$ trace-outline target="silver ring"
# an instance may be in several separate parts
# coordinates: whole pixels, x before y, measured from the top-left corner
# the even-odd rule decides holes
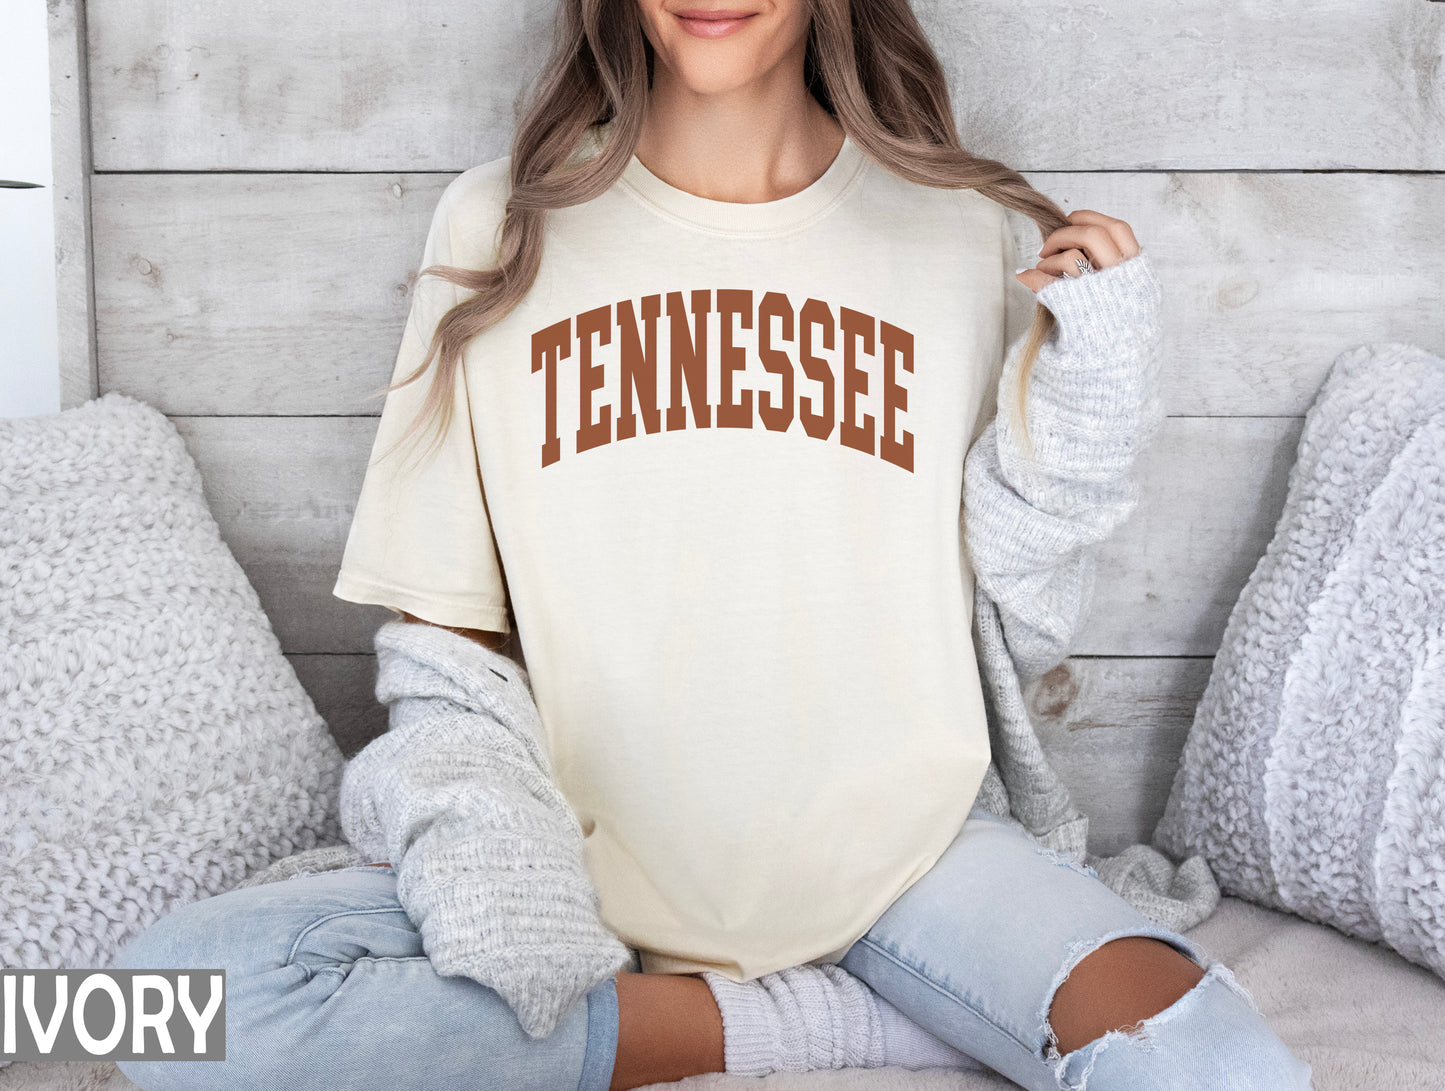
[[[1088,260],[1083,258],[1076,258],[1075,260],[1079,270],[1079,277],[1091,273],[1096,272],[1096,270]]]

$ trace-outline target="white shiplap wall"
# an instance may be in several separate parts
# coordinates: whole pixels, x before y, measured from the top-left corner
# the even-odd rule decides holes
[[[919,0],[918,8],[952,75],[959,126],[970,148],[1018,167],[1065,208],[1092,207],[1126,218],[1153,253],[1165,287],[1167,425],[1141,465],[1146,498],[1102,553],[1094,610],[1073,658],[1030,690],[1036,720],[1092,821],[1093,850],[1106,853],[1151,835],[1228,615],[1278,519],[1303,415],[1334,356],[1361,341],[1402,340],[1445,352],[1445,178],[1445,4],[1422,0],[1118,0],[1114,3]],[[371,632],[389,613],[342,603],[329,594],[376,421],[362,394],[387,380],[407,309],[406,286],[438,194],[455,173],[506,152],[515,96],[543,53],[552,5],[450,0],[408,6],[376,0],[200,5],[169,0],[92,0],[87,9],[98,391],[118,389],[155,404],[175,420],[200,466],[222,531],[256,586],[296,670],[348,749],[383,726],[372,692]],[[1037,231],[1019,220],[1020,235],[1036,249]]]

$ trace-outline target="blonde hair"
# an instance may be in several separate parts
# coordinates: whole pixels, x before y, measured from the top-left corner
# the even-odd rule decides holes
[[[419,413],[395,446],[411,440],[422,427],[435,426],[433,445],[441,441],[451,424],[456,373],[468,340],[501,320],[521,301],[535,280],[542,255],[545,212],[592,200],[610,188],[631,159],[641,129],[654,55],[644,33],[636,0],[559,0],[552,51],[517,125],[510,152],[509,181],[496,267],[478,270],[432,264],[417,274],[438,276],[472,293],[441,316],[424,359],[411,374],[375,393],[379,398],[422,377],[436,357],[438,365]],[[868,157],[903,179],[938,188],[971,188],[1035,221],[1044,237],[1069,222],[1060,208],[1016,171],[995,160],[972,155],[961,147],[943,69],[907,0],[810,0],[811,20],[803,69],[808,89]],[[1030,442],[1025,417],[1027,384],[1039,350],[1054,326],[1052,313],[1039,302],[1023,348],[1014,410],[1026,444]],[[592,124],[613,121],[610,138],[597,154],[577,163],[571,161]]]

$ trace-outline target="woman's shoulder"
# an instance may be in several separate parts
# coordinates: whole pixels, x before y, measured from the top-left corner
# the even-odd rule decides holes
[[[915,245],[930,250],[976,250],[1001,237],[1004,207],[975,189],[930,184],[905,177],[875,164],[861,189],[861,200],[854,208],[870,222],[883,225],[895,242]]]
[[[446,223],[454,246],[460,245],[466,253],[453,259],[454,264],[471,264],[474,268],[495,263],[499,229],[503,221],[511,187],[511,154],[506,154],[468,168],[451,180],[439,199],[434,224]],[[593,125],[571,155],[578,160],[594,155],[599,149],[601,139],[607,128],[606,122]]]
[[[452,179],[443,190],[433,217],[433,232],[444,231],[450,254],[448,264],[480,267],[494,263],[499,231],[510,189],[510,158],[508,154],[468,168]]]
[[[506,202],[510,187],[510,155],[504,155],[464,170],[445,187],[441,200],[458,221],[499,218]]]
[[[506,154],[469,168],[454,178],[447,187],[443,197],[460,217],[478,219],[500,218],[510,191],[510,168],[512,155]],[[598,123],[591,127],[572,154],[573,159],[581,160],[595,154],[608,127],[607,123]]]

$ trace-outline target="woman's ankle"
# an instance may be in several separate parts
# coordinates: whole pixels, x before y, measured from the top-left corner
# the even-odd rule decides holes
[[[619,1027],[616,1059],[610,1090],[623,1091],[654,1083],[673,1082],[696,1074],[725,1071],[722,1017],[711,991],[699,974],[645,974],[623,971],[616,975]]]

